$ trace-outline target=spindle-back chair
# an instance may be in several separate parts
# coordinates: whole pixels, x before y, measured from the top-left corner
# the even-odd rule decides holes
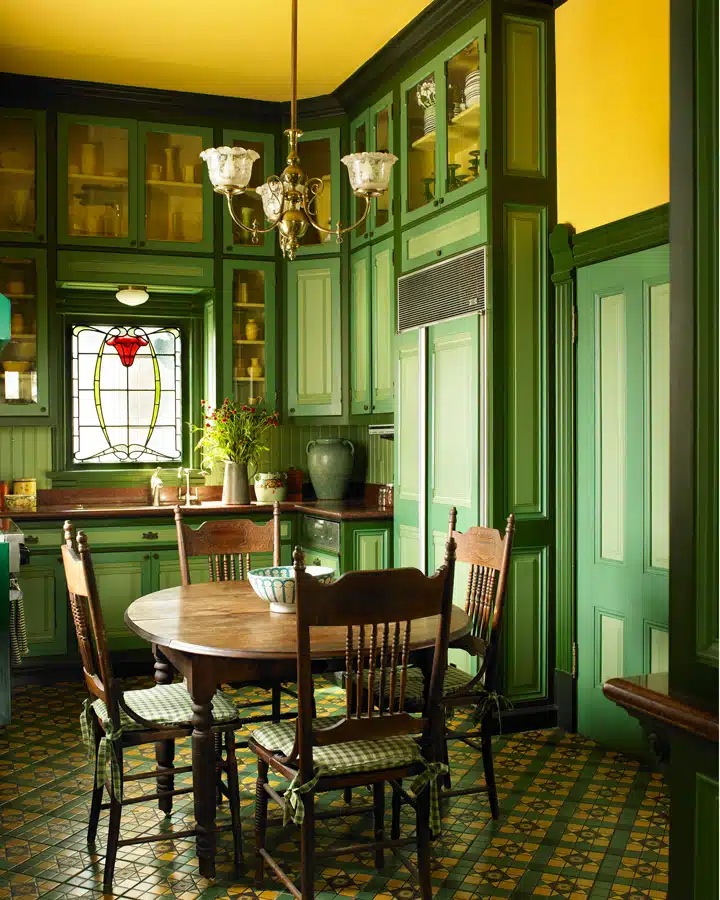
[[[85,533],[79,530],[75,547],[72,524],[67,520],[64,525],[64,543],[61,548],[70,605],[82,662],[85,684],[93,701],[87,701],[82,719],[84,736],[95,761],[95,775],[87,837],[94,844],[101,810],[110,809],[103,883],[107,891],[111,889],[118,847],[161,839],[157,834],[123,840],[119,838],[122,807],[139,802],[157,799],[160,810],[170,814],[174,795],[192,793],[193,787],[174,789],[174,775],[193,771],[191,766],[173,767],[173,755],[153,771],[125,775],[123,767],[123,748],[152,743],[174,747],[174,740],[192,735],[192,700],[183,684],[159,685],[147,690],[124,691],[114,676],[91,554]],[[242,850],[238,780],[234,734],[241,722],[231,698],[219,691],[213,700],[214,731],[225,744],[226,758],[217,760],[218,771],[226,773],[232,825],[217,829],[233,831],[236,866],[242,863]],[[157,793],[123,798],[123,783],[151,778],[157,780]],[[167,833],[161,838],[172,840],[196,836],[196,829]],[[108,791],[109,803],[102,803],[104,789]],[[110,773],[101,769],[108,762]]]
[[[246,580],[252,561],[252,555],[272,553],[272,566],[280,566],[280,505],[274,502],[272,519],[262,525],[246,519],[225,519],[204,522],[196,529],[183,522],[181,507],[174,508],[182,584],[186,586],[191,583],[189,559],[193,557],[206,557],[208,566],[208,580],[212,582]],[[271,693],[270,700],[262,699],[237,704],[239,709],[271,706],[270,714],[254,716],[244,719],[245,724],[294,717],[294,712],[281,714],[281,696],[283,691],[296,699],[296,694],[278,682],[262,683]]]
[[[429,845],[431,816],[431,794],[436,800],[437,755],[442,753],[443,722],[442,705],[442,679],[447,660],[454,568],[454,540],[448,540],[444,566],[431,578],[412,568],[347,573],[334,584],[322,585],[305,572],[303,553],[297,547],[294,554],[297,614],[298,722],[263,726],[252,734],[249,747],[259,756],[256,801],[256,884],[261,885],[266,862],[291,894],[302,900],[313,898],[315,857],[374,850],[376,866],[383,867],[384,849],[416,842],[418,853],[417,881],[423,900],[431,897]],[[313,719],[313,698],[311,629],[330,627],[346,630],[346,699],[344,716]],[[317,854],[315,844],[315,819],[358,814],[367,810],[367,805],[346,806],[315,812],[314,799],[316,793],[372,784],[375,838],[373,843],[329,848]],[[438,616],[433,665],[427,706],[422,717],[412,716],[405,708],[409,650],[415,620]],[[279,804],[301,827],[301,882],[299,891],[265,847],[268,798]],[[394,797],[402,791],[402,779],[422,775],[427,783],[412,802],[416,810],[416,838],[401,839],[395,829],[387,841],[384,835],[384,783],[391,782]],[[269,767],[292,781],[283,794],[268,784]],[[387,689],[380,692],[385,702],[376,703],[374,683],[384,686],[387,678]]]

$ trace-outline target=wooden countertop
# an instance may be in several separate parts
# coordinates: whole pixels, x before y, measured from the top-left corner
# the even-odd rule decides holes
[[[126,518],[173,518],[174,504],[164,503],[158,507],[147,505],[128,505],[122,504],[55,506],[49,505],[40,507],[34,512],[7,512],[3,514],[17,523],[71,519]],[[307,501],[280,503],[282,512],[298,512],[339,521],[386,520],[394,518],[392,509],[382,508],[367,505],[361,501]],[[218,501],[206,501],[199,505],[187,507],[181,506],[184,518],[194,518],[212,515],[247,515],[253,513],[272,514],[272,504],[255,504],[224,506]]]
[[[606,697],[624,708],[634,715],[646,716],[714,742],[719,739],[717,710],[700,709],[681,697],[671,693],[669,685],[669,677],[667,673],[652,674],[610,679],[603,686],[603,692]]]

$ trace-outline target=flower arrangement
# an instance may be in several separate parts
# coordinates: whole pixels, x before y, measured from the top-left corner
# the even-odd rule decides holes
[[[221,407],[213,408],[202,399],[204,422],[203,427],[195,426],[195,431],[203,432],[196,447],[202,450],[202,466],[205,471],[210,471],[216,462],[232,462],[257,467],[261,454],[269,449],[264,441],[270,429],[278,426],[278,413],[244,405],[239,406],[226,397]]]

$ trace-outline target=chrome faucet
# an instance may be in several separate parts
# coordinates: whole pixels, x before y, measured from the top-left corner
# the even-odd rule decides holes
[[[164,486],[164,484],[159,474],[161,470],[161,467],[157,467],[152,476],[150,482],[152,498],[152,504],[155,508],[160,506],[160,492]]]

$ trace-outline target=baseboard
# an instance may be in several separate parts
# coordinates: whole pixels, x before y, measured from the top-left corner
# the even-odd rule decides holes
[[[13,687],[28,685],[51,686],[60,682],[73,682],[84,683],[81,661],[79,657],[57,656],[59,657],[26,657],[19,666],[14,666],[12,672],[12,681]],[[154,661],[149,646],[147,649],[117,652],[112,653],[113,672],[115,676],[122,678],[137,675],[153,675]]]
[[[500,720],[495,714],[493,733],[506,735],[520,732],[557,727],[558,722],[557,707],[553,704],[535,705],[519,706],[510,710],[505,710],[500,713]]]
[[[560,670],[555,670],[554,677],[554,695],[557,705],[558,716],[557,721],[559,726],[568,732],[577,732],[577,688],[576,681],[570,673]]]

